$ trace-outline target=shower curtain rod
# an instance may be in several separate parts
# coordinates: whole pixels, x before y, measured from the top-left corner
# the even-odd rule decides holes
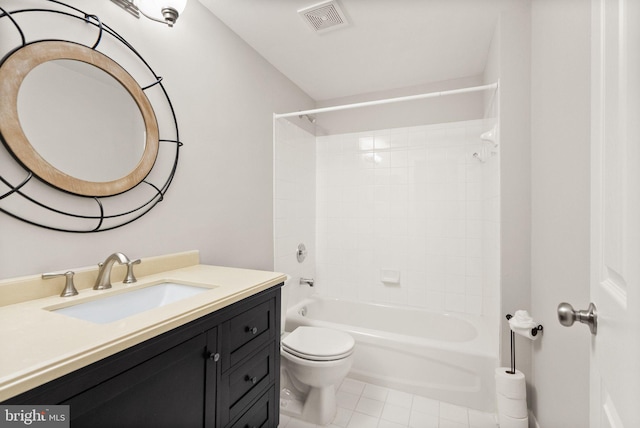
[[[499,82],[495,82],[495,83],[472,87],[436,92],[407,96],[357,103],[320,108],[281,114],[274,114],[274,119],[328,112],[378,105],[429,98],[433,98],[448,95],[452,95],[493,89],[497,89],[499,86]]]

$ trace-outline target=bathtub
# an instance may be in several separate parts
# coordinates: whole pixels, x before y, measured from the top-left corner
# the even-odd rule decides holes
[[[349,377],[377,385],[391,388],[434,399],[487,412],[495,412],[495,393],[494,370],[498,365],[498,351],[497,328],[492,328],[485,318],[477,316],[433,313],[425,310],[325,298],[318,296],[312,296],[287,309],[285,330],[290,331],[302,325],[328,327],[342,330],[351,334],[356,342],[353,365]]]

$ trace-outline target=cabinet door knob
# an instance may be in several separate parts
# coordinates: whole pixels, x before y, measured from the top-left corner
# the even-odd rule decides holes
[[[248,375],[246,375],[245,378],[245,380],[250,382],[255,385],[257,382],[257,377],[252,377]]]
[[[257,333],[258,329],[257,327],[251,327],[247,326],[245,329],[246,332],[249,332],[254,335]]]
[[[218,353],[209,352],[207,356],[208,359],[213,361],[215,362],[219,361],[220,357],[220,354]]]

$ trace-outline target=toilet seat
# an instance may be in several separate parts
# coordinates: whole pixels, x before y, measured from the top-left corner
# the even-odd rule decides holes
[[[288,353],[307,360],[316,361],[329,361],[342,359],[347,357],[352,354],[355,343],[354,339],[348,334],[341,331],[327,328],[302,326],[297,328],[291,333],[282,339],[282,350]]]

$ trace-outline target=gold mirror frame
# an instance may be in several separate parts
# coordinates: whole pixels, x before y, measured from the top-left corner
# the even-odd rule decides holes
[[[11,53],[0,66],[0,134],[5,145],[19,162],[43,181],[55,187],[73,194],[91,197],[100,197],[116,195],[131,189],[141,182],[149,174],[155,163],[159,148],[159,133],[157,120],[150,102],[140,86],[127,71],[109,57],[95,50],[73,42],[63,41],[39,41],[24,46]],[[26,136],[20,124],[18,113],[18,94],[23,81],[28,73],[42,63],[57,59],[77,60],[94,66],[106,72],[119,82],[130,94],[141,112],[145,128],[145,147],[141,159],[130,173],[118,179],[106,182],[91,182],[71,176],[54,167],[36,151]]]

